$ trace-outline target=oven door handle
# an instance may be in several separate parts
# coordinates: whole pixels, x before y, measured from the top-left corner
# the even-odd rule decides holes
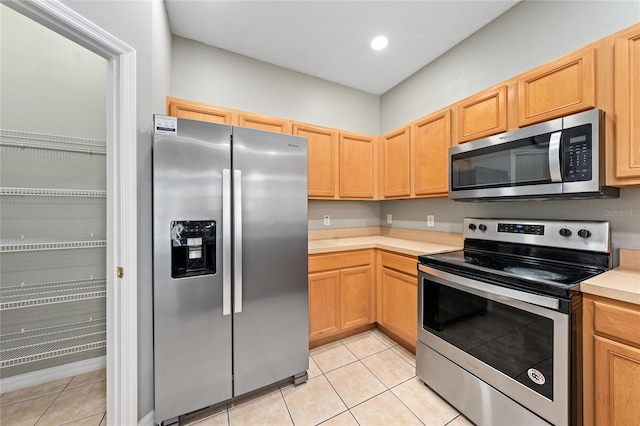
[[[462,291],[467,291],[482,297],[490,296],[494,299],[498,299],[515,301],[519,301],[560,311],[560,299],[515,290],[478,281],[457,275],[438,270],[419,264],[418,269],[423,273],[446,280],[446,285]]]

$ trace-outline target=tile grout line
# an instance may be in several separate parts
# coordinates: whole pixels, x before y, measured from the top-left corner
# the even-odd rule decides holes
[[[393,388],[390,389],[391,392],[401,404],[405,407],[417,418],[419,422],[425,425],[425,424],[411,408],[405,404],[405,402],[392,391]],[[395,388],[410,381],[411,380],[415,379],[418,375],[414,375],[413,377],[402,382],[395,386],[393,387]]]
[[[101,413],[94,413],[81,418],[71,420],[67,421],[64,423],[60,423],[59,426],[62,426],[82,420],[95,416]],[[105,415],[107,414],[106,413],[105,411],[102,417],[101,418],[101,422]],[[99,422],[98,425],[100,424]]]
[[[414,368],[416,367],[402,356],[393,350],[392,348],[398,346],[397,343],[396,345],[387,347],[386,349],[381,351],[375,352],[363,358],[359,358],[354,354],[367,370],[382,383],[386,387],[386,391],[378,394],[348,409],[349,411],[353,408],[365,402],[378,396],[387,391],[391,392],[391,395],[399,401],[404,407],[408,409],[410,413],[414,415],[417,420],[424,425],[422,421],[398,396],[393,393],[392,389],[405,383],[417,377],[416,373],[410,378],[403,381],[391,387],[386,386],[378,376],[362,362],[362,359],[368,358],[377,354],[384,352],[385,350],[389,350],[400,358],[404,362],[405,362]],[[369,331],[369,334],[375,338],[382,343],[386,345],[382,340],[377,338],[374,334]],[[453,421],[457,416],[450,420]]]
[[[381,353],[387,350],[391,350],[395,354],[404,361],[411,365],[408,361],[391,349],[398,345],[387,346],[387,343],[378,338],[369,330],[366,333],[385,346],[385,349],[372,353],[362,358],[358,357],[343,341],[344,339],[337,340],[356,358],[356,361],[350,362],[341,366],[325,372],[318,366],[322,374],[345,406],[350,414],[359,426],[359,423],[351,410],[356,407],[388,391],[391,391],[391,388],[387,387],[378,376],[375,375],[362,361],[362,359],[367,358],[376,354]],[[367,371],[368,371],[384,386],[385,390],[370,397],[351,407],[347,405],[326,375],[328,373],[355,363],[356,362],[360,362]],[[323,420],[320,424],[326,422],[326,421],[343,413],[341,412],[330,418]],[[424,425],[424,423],[409,409],[410,412],[415,416],[418,421]],[[396,395],[391,392],[391,394],[405,406]],[[310,353],[311,358],[317,363]]]
[[[455,420],[461,416],[463,416],[463,414],[462,413],[458,413],[458,415],[456,416],[444,425],[442,426],[446,426],[449,425]]]
[[[290,418],[292,425],[296,426],[295,425],[295,423],[285,397],[280,386],[278,386],[278,389],[282,398]],[[228,424],[230,425],[230,420]]]
[[[374,377],[382,383],[386,390],[370,397],[351,407],[347,405],[333,385],[331,381],[327,378],[325,373],[323,372],[325,378],[347,409],[346,411],[350,413],[350,414],[359,425],[357,419],[351,410],[356,407],[376,397],[389,390],[390,390],[379,378],[364,365],[359,357],[355,354],[341,341],[340,341],[345,347],[356,359],[356,361],[348,363],[344,365],[329,371],[329,372],[338,370],[339,369],[358,362],[363,365],[364,368],[371,372]],[[345,412],[343,412],[332,417],[335,417]],[[330,419],[327,419],[322,422],[325,422]],[[387,347],[385,350],[391,348]],[[374,354],[368,355],[370,356]]]
[[[63,391],[64,391],[64,387],[62,391],[61,390],[58,394],[53,400],[47,407],[43,412],[38,418],[34,424],[34,426],[40,421],[52,406],[58,399],[62,394]]]

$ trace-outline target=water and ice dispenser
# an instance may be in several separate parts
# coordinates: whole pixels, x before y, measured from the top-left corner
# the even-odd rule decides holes
[[[216,274],[216,225],[215,221],[173,221],[171,224],[171,240],[172,244],[171,255],[171,274],[172,278],[183,278],[192,276],[212,274]]]

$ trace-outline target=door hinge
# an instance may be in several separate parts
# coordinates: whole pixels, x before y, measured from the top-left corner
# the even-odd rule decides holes
[[[118,268],[117,266],[117,278],[121,278],[120,279],[124,277],[124,268],[119,266]]]

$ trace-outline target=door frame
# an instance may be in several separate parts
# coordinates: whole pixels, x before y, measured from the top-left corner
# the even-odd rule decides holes
[[[9,7],[106,59],[108,63],[107,82],[107,252],[107,294],[106,301],[107,323],[107,380],[107,420],[109,425],[138,424],[137,392],[138,369],[137,364],[137,328],[137,192],[136,141],[136,51],[129,46],[57,0],[2,0],[3,4]]]

